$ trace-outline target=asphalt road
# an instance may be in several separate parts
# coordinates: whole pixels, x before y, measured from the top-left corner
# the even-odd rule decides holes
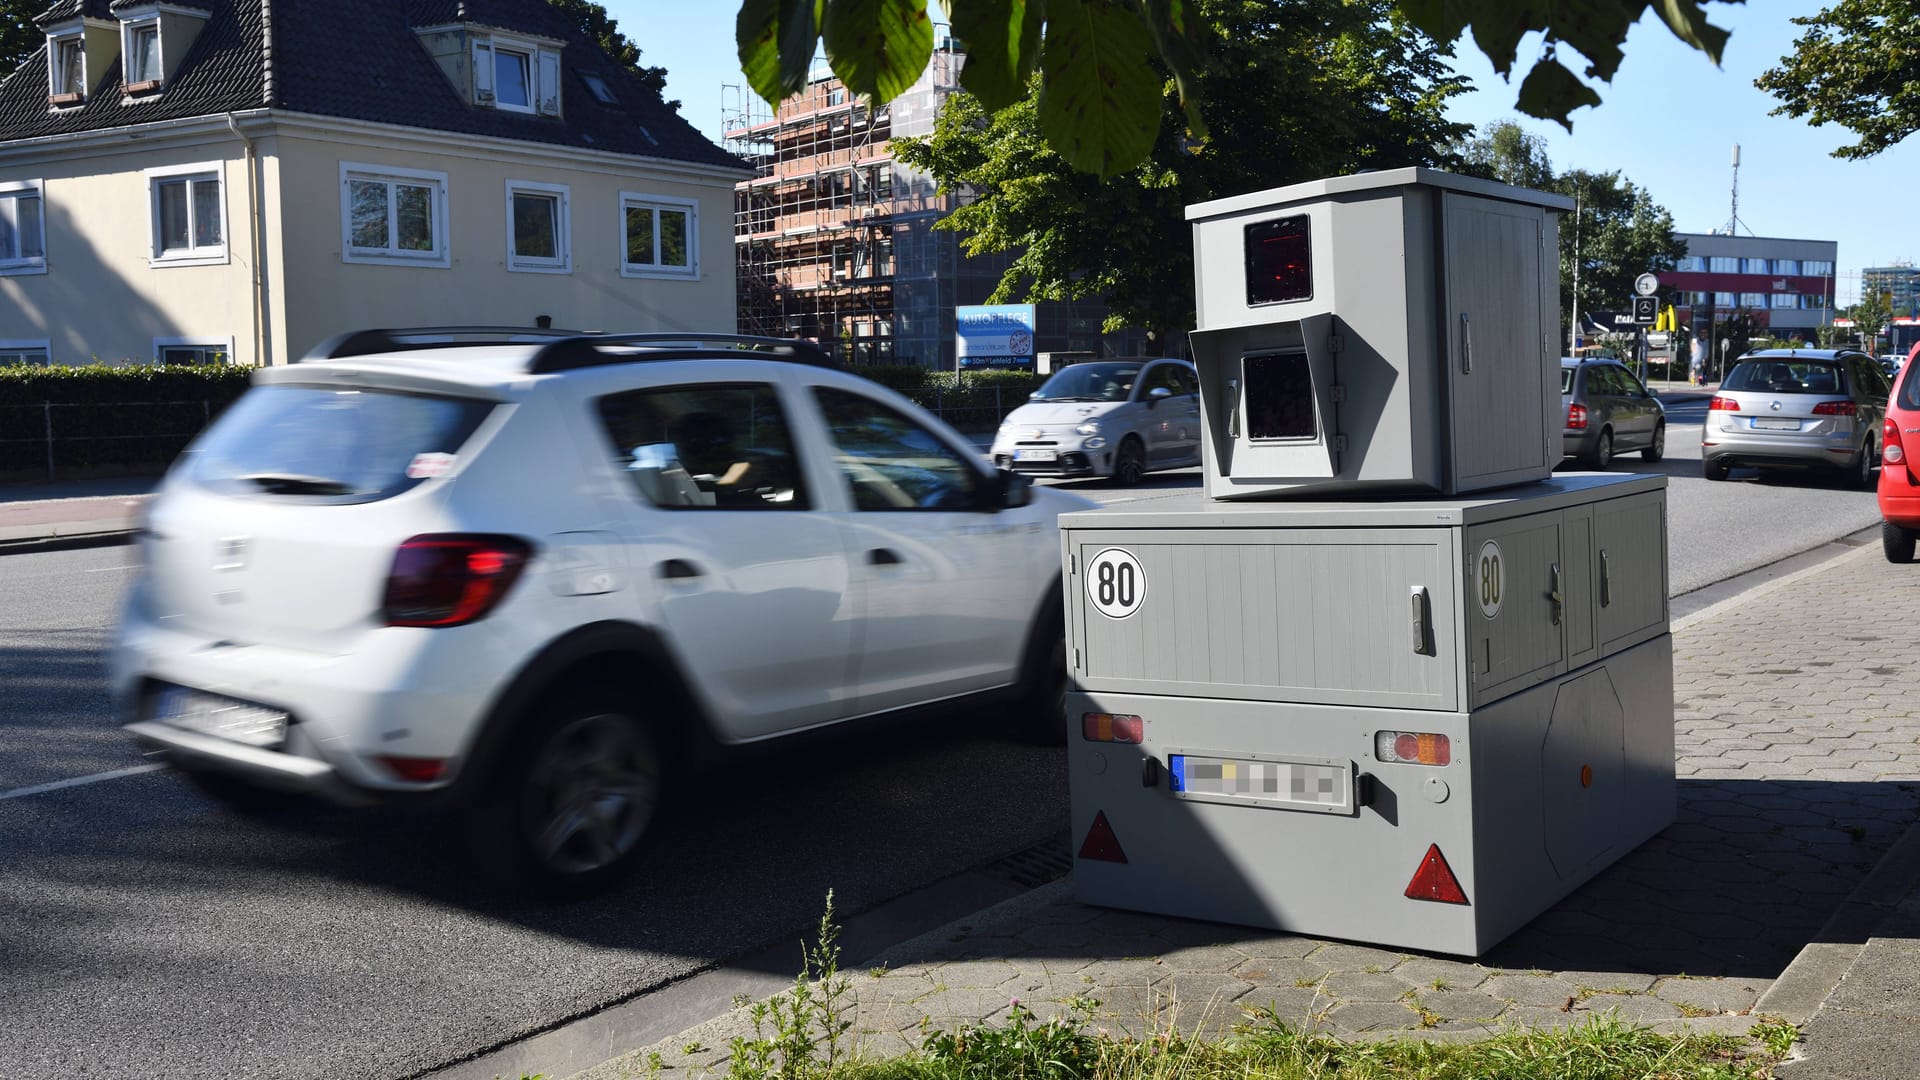
[[[1039,843],[1066,828],[1064,756],[968,734],[976,718],[823,746],[740,767],[689,793],[663,827],[648,867],[616,894],[573,906],[537,906],[493,893],[471,876],[439,826],[380,814],[319,811],[258,822],[208,803],[168,771],[142,771],[44,792],[34,788],[148,765],[116,727],[104,700],[102,654],[131,560],[131,548],[109,548],[0,557],[0,912],[0,1076],[403,1078],[639,993],[772,942],[799,942],[831,887],[848,913]],[[1872,497],[1806,477],[1710,484],[1698,477],[1698,429],[1675,425],[1662,465],[1620,464],[1670,474],[1673,591],[1682,592],[1854,531],[1877,520]],[[1191,471],[1149,478],[1149,489],[1197,484]],[[1074,483],[1103,502],[1133,499],[1134,492]]]

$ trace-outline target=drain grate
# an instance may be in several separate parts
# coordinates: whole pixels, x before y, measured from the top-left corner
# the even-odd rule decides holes
[[[1037,888],[1066,876],[1071,869],[1069,833],[1063,831],[1031,847],[1004,857],[980,868],[982,873],[1029,888]]]

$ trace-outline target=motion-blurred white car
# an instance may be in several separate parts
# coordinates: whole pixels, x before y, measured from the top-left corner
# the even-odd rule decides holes
[[[1059,370],[1001,423],[990,452],[996,466],[1021,474],[1064,477],[1111,477],[1123,486],[1137,483],[1147,471],[1198,465],[1201,459],[1201,431],[1197,375],[1192,364],[1179,359],[1132,359],[1080,362]]]

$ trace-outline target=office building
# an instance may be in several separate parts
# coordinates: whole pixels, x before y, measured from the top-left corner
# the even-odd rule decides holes
[[[1837,241],[1689,233],[1674,234],[1687,245],[1687,253],[1673,270],[1660,274],[1662,297],[1670,301],[1677,291],[1681,325],[1696,325],[1696,318],[1723,321],[1735,311],[1749,313],[1756,333],[1764,332],[1780,338],[1816,341],[1818,328],[1833,321]]]

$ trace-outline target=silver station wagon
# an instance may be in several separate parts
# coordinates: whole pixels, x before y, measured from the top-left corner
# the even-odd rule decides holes
[[[1707,480],[1724,481],[1735,466],[1837,469],[1859,488],[1873,488],[1878,457],[1878,438],[1892,387],[1878,361],[1862,351],[1842,350],[1766,350],[1744,356],[1730,371],[1710,403],[1702,441],[1703,474]]]

